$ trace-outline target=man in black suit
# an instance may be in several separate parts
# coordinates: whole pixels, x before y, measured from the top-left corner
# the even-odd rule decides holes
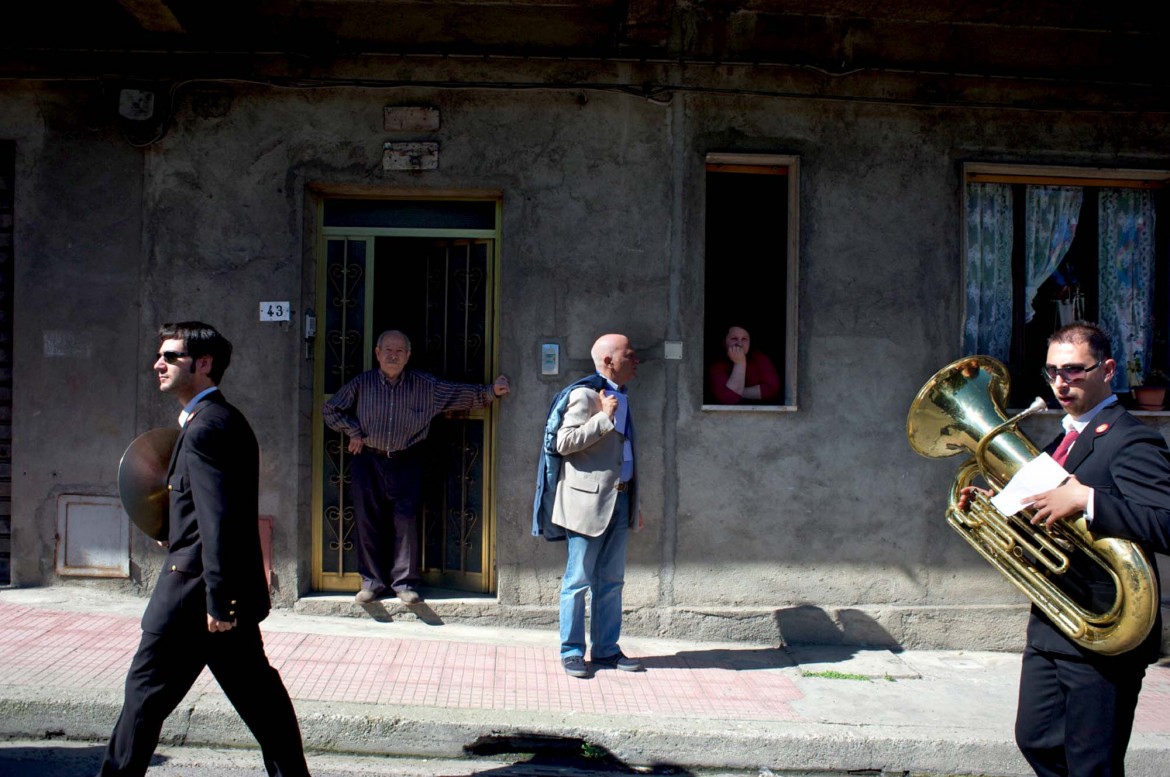
[[[1119,406],[1110,386],[1117,367],[1107,335],[1096,325],[1080,322],[1057,329],[1050,337],[1044,374],[1064,411],[1064,433],[1045,449],[1071,474],[1067,481],[1056,489],[1031,497],[1034,524],[1049,524],[1086,514],[1093,535],[1130,540],[1141,545],[1151,565],[1156,565],[1154,552],[1170,552],[1170,453],[1161,435]],[[1039,777],[1124,776],[1124,760],[1146,666],[1158,658],[1161,633],[1160,614],[1144,642],[1124,653],[1108,656],[1082,648],[1063,634],[1046,616],[1033,606],[1027,630],[1027,643],[1022,663],[1016,730],[1017,745]],[[1080,557],[1064,575],[1051,577],[1058,586],[1095,611],[1107,610],[1114,598],[1114,587],[1097,564],[1087,563]],[[965,507],[971,488],[958,506]]]
[[[174,710],[206,665],[259,743],[268,774],[292,777],[309,775],[293,705],[277,671],[268,663],[258,625],[271,609],[258,532],[259,449],[254,433],[241,413],[224,399],[217,386],[231,358],[231,344],[213,328],[198,321],[163,325],[159,331],[159,350],[153,367],[161,390],[176,397],[183,409],[178,420],[182,428],[171,457],[168,474],[169,512],[168,555],[142,621],[143,636],[127,677],[124,706],[110,740],[99,776],[144,775],[157,744],[164,720]]]

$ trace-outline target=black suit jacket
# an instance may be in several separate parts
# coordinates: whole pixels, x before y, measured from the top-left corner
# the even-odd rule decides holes
[[[1094,535],[1120,538],[1136,542],[1142,547],[1157,576],[1155,552],[1170,553],[1170,453],[1161,434],[1146,425],[1119,405],[1113,404],[1101,410],[1073,445],[1064,467],[1082,483],[1094,489],[1094,516],[1090,529]],[[1079,647],[1060,632],[1046,617],[1033,607],[1028,629],[1028,643],[1041,650],[1101,659],[1100,655]],[[1098,602],[1112,602],[1113,584],[1105,582],[1095,565],[1077,564],[1060,580],[1060,587],[1076,596],[1094,599]],[[1126,661],[1140,660],[1148,664],[1158,659],[1161,634],[1160,612],[1150,634],[1139,647],[1118,657]],[[1062,434],[1045,449],[1051,454],[1062,438]]]
[[[169,509],[169,554],[142,621],[143,631],[161,634],[173,629],[206,630],[207,613],[222,621],[259,622],[269,613],[270,602],[259,540],[258,519],[259,448],[254,433],[243,415],[216,390],[199,401],[177,439],[168,471]]]

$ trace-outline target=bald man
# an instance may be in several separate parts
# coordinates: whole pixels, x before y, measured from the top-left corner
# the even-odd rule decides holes
[[[640,672],[642,664],[623,655],[619,645],[628,530],[636,526],[637,510],[633,423],[624,385],[635,376],[639,361],[626,336],[608,333],[597,340],[591,351],[597,374],[571,388],[555,438],[555,449],[562,462],[550,521],[564,530],[568,555],[560,596],[561,659],[567,675],[584,679],[591,675],[585,661],[585,604],[587,591],[593,590],[590,623],[591,663],[596,667]]]

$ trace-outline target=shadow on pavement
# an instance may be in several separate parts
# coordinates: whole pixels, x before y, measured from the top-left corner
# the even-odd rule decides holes
[[[655,669],[704,669],[708,668],[744,671],[790,667],[795,664],[782,648],[746,648],[741,650],[737,649],[713,649],[681,651],[672,655],[656,656],[636,656],[648,670]]]
[[[444,625],[442,618],[430,607],[424,602],[406,606],[421,622],[427,625],[436,626]]]
[[[396,604],[396,608],[400,610],[408,610],[414,614],[418,620],[427,625],[437,626],[445,624],[442,618],[424,602],[411,605]],[[376,623],[390,623],[394,621],[393,613],[380,601],[376,600],[374,602],[358,604]]]
[[[521,732],[516,734],[483,736],[464,748],[465,754],[483,757],[513,754],[530,756],[509,766],[472,772],[479,777],[492,774],[501,777],[513,777],[523,775],[558,775],[591,773],[693,776],[694,773],[683,767],[671,764],[659,763],[634,767],[627,764],[605,748],[575,737],[563,737]]]
[[[377,600],[373,602],[360,604],[359,605],[375,622],[382,623],[389,623],[393,622],[393,617],[383,604]]]
[[[103,745],[83,746],[73,745],[61,746],[48,741],[41,745],[6,746],[0,741],[0,773],[8,777],[75,777],[94,774],[98,772],[105,749]],[[168,758],[156,754],[151,761],[152,766],[164,764]]]

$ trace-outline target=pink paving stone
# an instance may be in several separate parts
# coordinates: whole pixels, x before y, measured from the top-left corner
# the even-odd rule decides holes
[[[720,666],[720,653],[694,660],[670,656],[655,657],[652,672],[632,674],[603,669],[589,683],[564,675],[557,652],[527,647],[498,646],[435,641],[340,637],[279,632],[265,634],[266,649],[295,698],[417,704],[454,708],[495,708],[656,715],[704,715],[716,710],[728,717],[786,719],[797,717],[785,703],[801,696],[791,681],[762,663],[760,670],[746,672]],[[11,629],[0,642],[0,653],[12,678],[22,656],[28,659],[17,681],[40,682],[51,676],[82,684],[99,681],[119,686],[139,638],[138,619],[29,611],[19,634]],[[196,691],[214,693],[219,689],[207,670],[196,680]],[[70,659],[73,667],[63,676],[58,665],[55,675],[45,665]],[[29,609],[0,605],[0,617],[10,617]],[[78,651],[92,652],[85,660],[77,660]]]
[[[1152,733],[1165,734],[1170,733],[1170,667],[1154,666],[1147,671],[1135,716],[1134,730],[1138,733]]]

